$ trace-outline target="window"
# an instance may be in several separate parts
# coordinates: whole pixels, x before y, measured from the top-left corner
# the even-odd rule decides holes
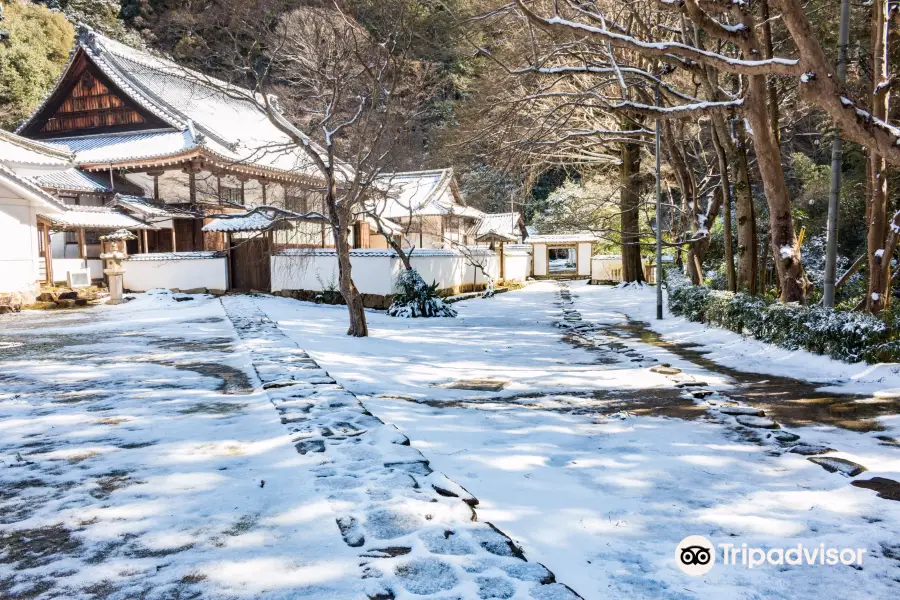
[[[284,206],[286,210],[302,213],[307,213],[309,210],[307,198],[302,190],[294,188],[285,188]]]
[[[243,190],[239,187],[234,187],[222,185],[220,188],[221,201],[236,204],[243,205],[244,203]]]

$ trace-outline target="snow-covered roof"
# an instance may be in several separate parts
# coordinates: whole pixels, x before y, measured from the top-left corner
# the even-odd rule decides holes
[[[57,144],[76,153],[76,161],[83,165],[132,162],[136,160],[182,155],[202,151],[207,157],[238,168],[242,165],[309,178],[321,177],[311,159],[280,129],[273,124],[265,113],[255,102],[251,91],[188,69],[162,56],[130,47],[82,26],[79,31],[70,67],[75,63],[76,54],[82,53],[137,105],[169,126],[171,130],[55,139]],[[23,131],[47,105],[53,92],[18,130]],[[350,173],[349,167],[342,163],[340,170]],[[311,146],[324,155],[323,151],[310,141]]]
[[[287,248],[279,251],[277,254],[287,256],[336,256],[336,250],[332,248]],[[465,254],[456,250],[434,249],[421,249],[417,248],[409,252],[410,257],[417,257],[464,256]],[[350,249],[350,256],[391,257],[397,257],[398,255],[394,249]],[[493,252],[486,248],[469,248],[468,254],[493,254]]]
[[[568,234],[529,235],[527,239],[528,243],[537,244],[566,243],[592,242],[598,240],[597,235],[590,233],[572,233]]]
[[[176,218],[192,218],[198,216],[188,211],[184,211],[176,208],[168,207],[161,203],[156,202],[151,199],[143,197],[122,194],[118,194],[106,205],[109,207],[119,207],[127,211],[138,215],[144,220],[160,220]]]
[[[207,232],[230,232],[267,231],[273,229],[293,229],[292,221],[319,222],[329,222],[325,216],[317,212],[299,213],[269,206],[260,206],[246,213],[238,214],[219,215],[201,229]]]
[[[95,229],[156,229],[156,227],[135,219],[115,209],[107,207],[79,206],[67,206],[65,211],[55,214],[39,214],[42,218],[48,221],[54,226],[60,229],[76,229],[80,228]]]
[[[27,178],[20,176],[10,169],[2,164],[0,164],[0,183],[6,184],[3,187],[9,187],[17,193],[21,194],[55,212],[65,210],[66,208],[65,204],[57,198],[47,192]]]
[[[386,197],[375,200],[372,212],[389,219],[405,218],[411,215],[421,216],[452,215],[474,218],[479,218],[483,216],[482,212],[472,207],[468,207],[462,204],[454,180],[453,170],[449,168],[426,171],[384,174],[376,180],[376,186],[384,191]]]
[[[494,234],[514,241],[519,239],[521,232],[519,225],[521,221],[521,215],[517,212],[511,212],[507,213],[502,213],[484,214],[481,219],[472,230],[476,240],[483,239],[487,239],[490,234]]]
[[[169,261],[186,260],[209,259],[220,258],[226,255],[221,251],[188,251],[186,252],[158,253],[142,253],[130,255],[126,260],[133,261]]]
[[[55,167],[66,168],[73,164],[74,157],[72,153],[54,146],[28,139],[18,135],[0,129],[0,163],[10,167],[22,167],[26,166],[39,167]]]
[[[43,188],[71,191],[101,193],[110,191],[108,178],[102,178],[96,175],[73,168],[70,168],[58,171],[46,171],[30,177],[31,181]]]

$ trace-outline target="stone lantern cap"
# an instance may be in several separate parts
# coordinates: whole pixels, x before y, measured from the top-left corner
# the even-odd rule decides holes
[[[129,231],[124,229],[121,229],[109,234],[98,237],[101,242],[106,241],[124,241],[137,239],[137,236]]]

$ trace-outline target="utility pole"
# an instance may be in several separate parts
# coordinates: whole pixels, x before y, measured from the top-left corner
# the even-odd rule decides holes
[[[835,299],[836,263],[837,259],[837,233],[842,161],[842,145],[839,126],[835,122],[835,130],[832,148],[831,185],[828,208],[826,248],[826,259],[824,279],[823,305],[828,308],[833,308]],[[846,78],[849,36],[849,14],[850,4],[849,0],[842,0],[839,39],[839,59],[837,67],[837,75],[839,83],[843,85]]]
[[[658,320],[663,319],[662,270],[662,214],[661,191],[661,161],[660,157],[661,149],[661,135],[660,126],[661,122],[658,117],[655,122],[655,182],[656,204],[656,311]],[[655,102],[658,108],[661,102],[659,83],[656,84]]]

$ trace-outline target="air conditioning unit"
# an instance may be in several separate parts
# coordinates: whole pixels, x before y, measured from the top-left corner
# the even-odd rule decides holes
[[[80,269],[82,270],[67,271],[67,279],[68,287],[72,288],[85,287],[89,287],[91,284],[91,278],[89,269]]]

